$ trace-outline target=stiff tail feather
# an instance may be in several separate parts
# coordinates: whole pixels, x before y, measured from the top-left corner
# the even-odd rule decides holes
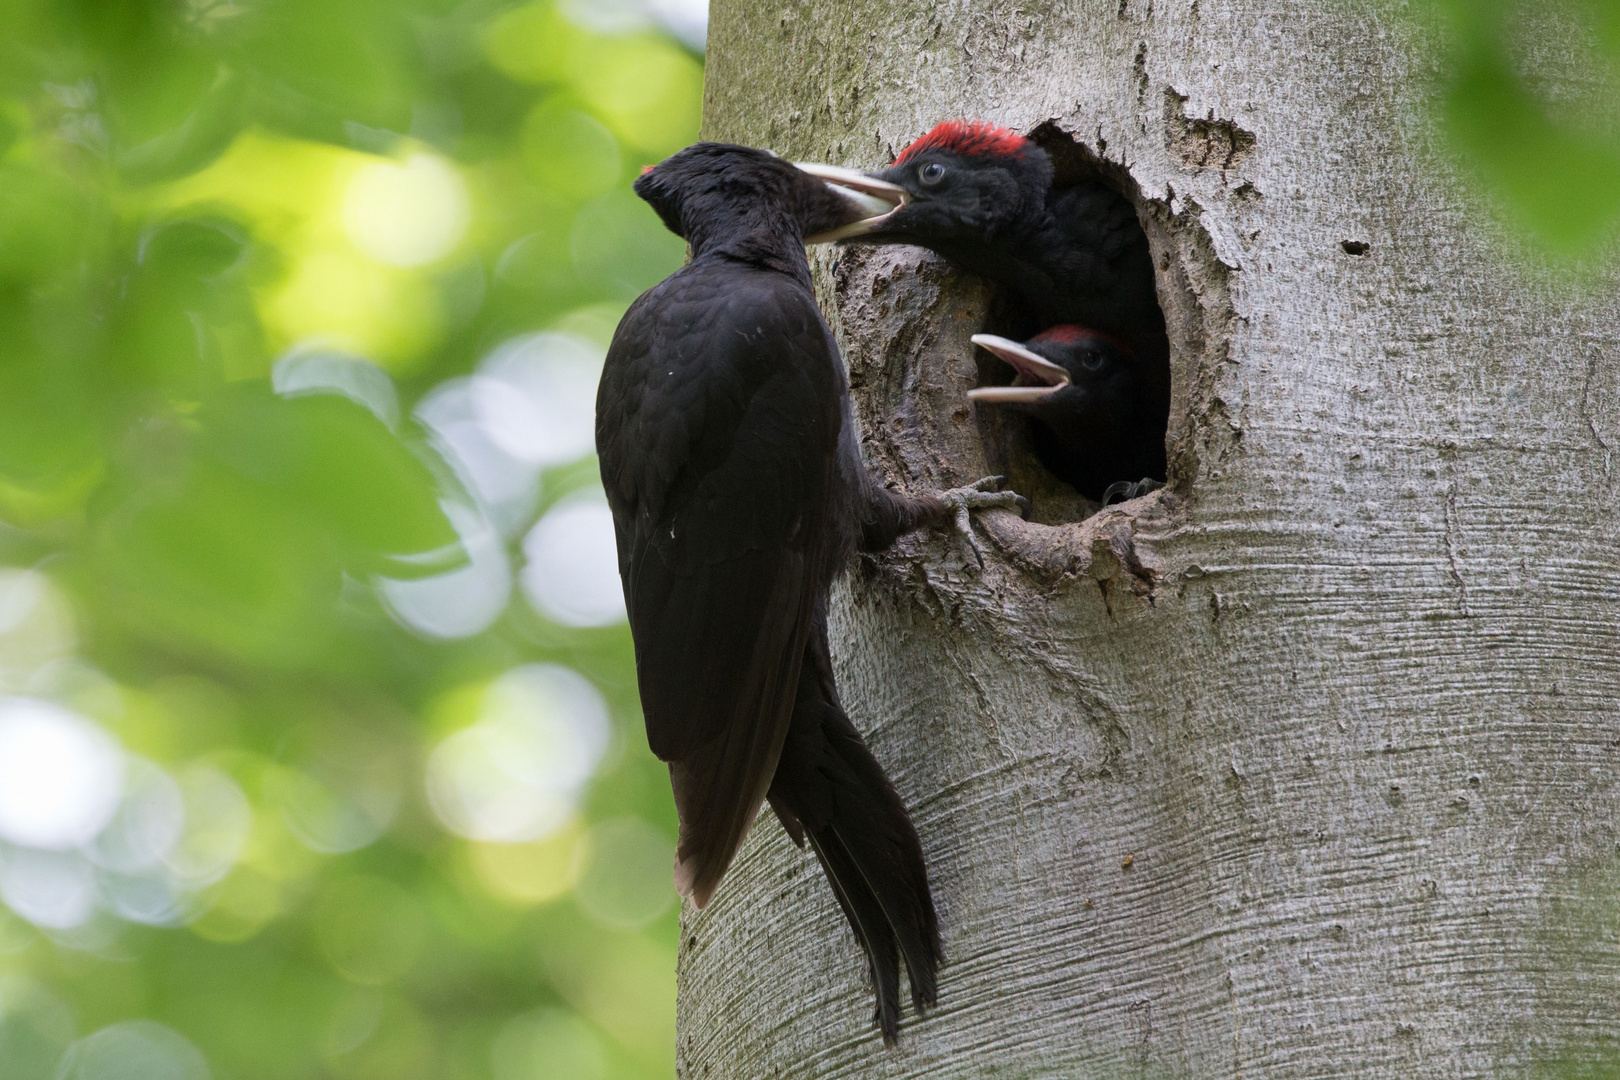
[[[900,1007],[899,960],[905,958],[913,1004],[919,1013],[937,1001],[937,970],[943,959],[939,931],[918,836],[902,801],[838,702],[822,627],[817,625],[808,646],[792,722],[769,794],[770,803],[790,835],[801,844],[808,839],[867,958],[877,1002],[875,1018],[887,1043],[897,1039]]]

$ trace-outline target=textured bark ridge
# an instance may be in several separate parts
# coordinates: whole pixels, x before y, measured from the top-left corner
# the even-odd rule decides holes
[[[1521,264],[1432,149],[1421,103],[1431,64],[1399,21],[1354,4],[1299,11],[1242,0],[1053,4],[715,0],[711,23],[705,135],[770,147],[788,156],[874,168],[941,118],[976,115],[1037,134],[1064,168],[1104,170],[1137,199],[1156,257],[1175,358],[1167,489],[1100,515],[1041,476],[1013,431],[962,396],[980,377],[968,338],[995,314],[985,286],[911,247],[818,252],[820,296],[846,351],[868,461],[899,487],[923,491],[1002,471],[1036,501],[1031,522],[998,513],[981,518],[982,571],[958,537],[934,533],[859,564],[838,592],[833,642],[845,704],[913,810],[935,882],[947,953],[938,1009],[885,1051],[872,1024],[862,959],[813,860],[762,820],[709,909],[685,914],[680,962],[679,1065],[683,1077],[1504,1077],[1537,1075],[1548,1062],[1601,1057],[1620,1035],[1616,770],[1620,763],[1620,531],[1611,448],[1620,445],[1620,307],[1614,280],[1575,291]]]

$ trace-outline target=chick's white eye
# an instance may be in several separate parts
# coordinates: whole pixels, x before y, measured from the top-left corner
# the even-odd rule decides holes
[[[926,184],[935,184],[942,180],[946,171],[945,167],[937,162],[931,162],[922,166],[919,171],[919,180]]]

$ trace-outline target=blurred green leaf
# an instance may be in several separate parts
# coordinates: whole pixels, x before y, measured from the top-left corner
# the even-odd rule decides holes
[[[597,120],[557,99],[550,99],[536,106],[525,122],[523,137],[524,158],[530,172],[543,187],[566,198],[584,200],[602,194],[621,180],[622,160],[618,144],[611,132]]]
[[[1614,78],[1620,64],[1620,5],[1605,0],[1589,3],[1566,0],[1552,4],[1564,22],[1528,19],[1531,7],[1513,0],[1430,0],[1445,19],[1449,55],[1440,97],[1442,115],[1452,144],[1528,230],[1553,250],[1577,255],[1608,237],[1620,217],[1620,131],[1615,130],[1612,108],[1576,98],[1574,112],[1566,101],[1557,116],[1528,77],[1529,55],[1539,36],[1554,35],[1554,49],[1564,52],[1571,43],[1567,26],[1587,26],[1588,61]],[[1548,5],[1534,5],[1534,15],[1545,16]]]
[[[156,224],[137,243],[135,266],[129,272],[114,322],[119,353],[107,374],[133,392],[160,391],[172,399],[195,403],[217,390],[229,369],[247,366],[240,358],[230,360],[224,354],[242,343],[229,337],[231,327],[251,327],[251,300],[244,276],[231,273],[240,266],[250,245],[241,228],[226,219],[184,219]],[[252,333],[249,338],[260,369],[268,365],[260,336]]]
[[[13,0],[0,8],[0,671],[6,694],[40,697],[105,729],[128,753],[116,845],[48,856],[94,891],[82,923],[46,934],[0,904],[0,1076],[56,1077],[70,1045],[103,1047],[146,1031],[152,1053],[195,1045],[218,1077],[522,1080],[565,1058],[613,1080],[672,1076],[674,938],[664,846],[675,827],[665,768],[644,749],[627,629],[555,626],[516,589],[528,527],[561,495],[596,481],[590,456],[542,471],[504,452],[469,376],[507,341],[547,329],[582,331],[598,343],[628,299],[679,265],[684,250],[629,190],[637,168],[696,136],[701,68],[686,51],[642,30],[620,38],[580,28],[547,4],[435,0]],[[477,721],[486,689],[506,672],[539,661],[573,667],[609,702],[618,746],[553,834],[520,844],[485,844],[453,834],[425,793],[426,763],[443,739]],[[423,603],[492,605],[462,638],[427,637],[381,597],[380,579],[422,588]],[[577,903],[591,835],[605,848],[634,821],[637,859],[599,859]],[[443,510],[448,500],[482,548],[475,567]]]
[[[156,131],[131,132],[116,154],[117,165],[127,180],[136,183],[149,183],[172,179],[203,168],[227,148],[243,125],[246,80],[229,66],[220,65],[211,72],[206,86],[186,102],[182,115],[165,117],[166,122]]]
[[[415,32],[408,14],[429,5],[419,3],[380,4],[372,0],[278,0],[218,18],[242,20],[242,28],[222,26],[220,33],[240,33],[257,108],[289,132],[313,137],[342,138],[347,125],[401,132],[409,130],[422,75]],[[214,4],[212,10],[236,5]]]
[[[203,450],[242,476],[261,483],[274,494],[287,514],[306,517],[326,530],[346,569],[356,572],[399,568],[386,557],[421,554],[456,543],[458,538],[438,505],[433,475],[373,414],[349,399],[325,393],[280,400],[258,385],[235,389],[200,416],[208,429]]]
[[[74,186],[42,170],[13,163],[0,168],[0,268],[0,472],[0,516],[28,525],[40,524],[73,512],[83,501],[100,476],[99,398],[86,357],[100,346],[103,332],[95,324],[96,291],[77,272],[95,263],[102,251],[93,232],[101,215]]]
[[[12,287],[7,292],[27,287],[49,290],[67,286],[80,258],[93,254],[95,212],[88,199],[66,177],[14,161],[0,166],[0,187],[7,195],[0,203],[0,279]]]
[[[484,45],[492,65],[505,76],[518,81],[542,84],[566,82],[581,60],[583,51],[591,44],[590,37],[559,14],[550,3],[527,3],[507,11],[490,21],[484,33]]]
[[[118,619],[136,621],[163,644],[280,666],[309,658],[328,646],[321,610],[335,603],[339,590],[338,565],[314,522],[290,513],[271,485],[255,484],[214,461],[192,461],[181,484],[173,490],[136,491],[103,523],[95,556],[98,580],[108,598],[121,601]]]
[[[590,43],[587,60],[578,64],[572,78],[579,93],[623,140],[657,157],[664,156],[697,139],[702,80],[702,69],[686,52],[666,39],[645,34]]]
[[[621,189],[602,196],[583,208],[575,219],[570,242],[574,263],[581,277],[608,293],[629,301],[680,267],[685,255],[685,242],[660,226],[656,213],[630,191]]]

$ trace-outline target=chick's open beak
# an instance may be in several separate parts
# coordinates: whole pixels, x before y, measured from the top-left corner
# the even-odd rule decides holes
[[[806,238],[806,244],[830,242],[869,233],[883,227],[895,211],[905,204],[909,196],[903,187],[870,176],[853,169],[818,163],[795,163],[795,167],[824,181],[833,190],[851,202],[863,214],[860,218],[842,226]]]
[[[1029,404],[1038,402],[1068,386],[1072,379],[1064,368],[1041,357],[1021,344],[995,335],[977,334],[969,340],[986,349],[1013,367],[1018,374],[1012,386],[977,387],[966,392],[969,398],[979,402]]]

